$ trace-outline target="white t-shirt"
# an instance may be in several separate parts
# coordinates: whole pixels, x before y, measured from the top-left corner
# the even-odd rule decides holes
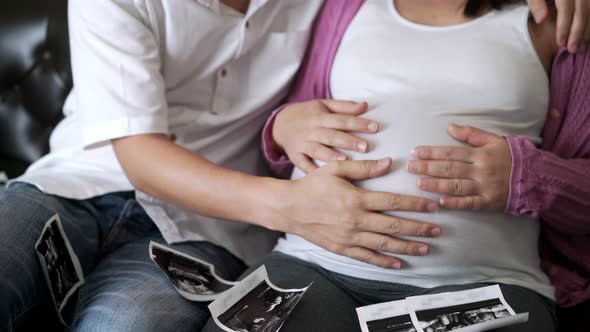
[[[134,190],[113,153],[110,140],[126,136],[151,133],[174,134],[178,144],[223,167],[251,174],[266,175],[259,151],[259,133],[271,109],[281,101],[302,60],[313,21],[321,5],[321,1],[293,0],[286,1],[252,0],[245,15],[225,6],[218,0],[69,0],[69,26],[74,86],[64,106],[65,119],[57,126],[50,139],[51,152],[28,169],[25,175],[15,180],[32,183],[47,193],[75,199],[84,199],[112,192]],[[273,248],[277,234],[254,226],[217,220],[192,213],[155,199],[143,193],[137,193],[138,200],[159,227],[168,242],[206,239],[222,245],[247,261],[251,261]]]
[[[335,58],[331,74],[331,88],[334,99],[368,101],[371,108],[365,117],[378,121],[383,129],[375,135],[364,135],[373,149],[369,154],[351,153],[352,159],[376,159],[389,156],[394,159],[394,170],[386,176],[358,183],[364,189],[422,196],[437,200],[440,196],[420,191],[416,185],[417,176],[408,173],[405,168],[411,157],[411,150],[418,145],[456,146],[461,145],[447,134],[447,125],[452,122],[471,125],[502,135],[523,135],[539,143],[549,100],[549,81],[530,39],[528,29],[528,8],[523,6],[508,7],[463,24],[444,27],[434,27],[415,24],[401,17],[391,1],[369,0],[362,7],[346,31]],[[501,213],[442,210],[433,214],[391,213],[404,218],[434,222],[442,227],[442,237],[434,239],[415,239],[429,244],[431,251],[426,257],[395,255],[405,262],[401,270],[383,269],[328,252],[297,236],[289,235],[278,243],[278,250],[318,264],[327,269],[355,277],[427,287],[480,282],[497,282],[518,285],[532,289],[552,299],[553,291],[548,279],[541,271],[538,250],[539,220],[516,217]],[[300,178],[302,173],[296,170],[292,178]]]

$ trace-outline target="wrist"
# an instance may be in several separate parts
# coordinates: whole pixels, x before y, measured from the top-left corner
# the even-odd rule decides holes
[[[270,143],[274,150],[280,153],[284,153],[285,149],[284,148],[285,143],[281,134],[282,131],[279,125],[285,111],[287,110],[288,106],[285,106],[277,112],[271,120],[271,138]]]
[[[258,186],[251,196],[254,202],[251,206],[255,207],[252,213],[252,222],[260,226],[274,231],[287,232],[288,230],[283,211],[288,204],[287,200],[289,196],[287,195],[290,181],[277,179],[268,177],[258,178],[260,181]]]
[[[533,143],[524,137],[514,136],[510,136],[506,138],[510,149],[511,159],[511,167],[509,185],[509,192],[505,212],[509,214],[518,216],[530,212],[526,205],[526,201],[525,196],[530,187],[535,187],[530,183],[531,179],[537,171],[541,164],[539,160],[535,160],[534,152],[537,150]]]

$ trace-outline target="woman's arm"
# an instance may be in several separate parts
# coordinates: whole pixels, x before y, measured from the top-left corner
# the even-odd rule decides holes
[[[526,139],[521,137],[507,137],[512,153],[512,172],[510,180],[510,192],[506,212],[513,215],[522,215],[536,217],[540,217],[545,223],[566,234],[579,235],[590,234],[590,156],[583,158],[564,159],[553,153],[539,149]]]
[[[368,142],[347,133],[345,131],[370,133],[378,131],[378,125],[374,124],[369,127],[366,120],[355,118],[366,110],[366,105],[362,105],[354,112],[343,113],[329,101],[331,97],[329,85],[329,71],[340,41],[349,24],[365,1],[359,0],[326,0],[315,21],[311,35],[311,39],[304,59],[296,77],[285,105],[274,111],[267,121],[262,134],[262,142],[263,154],[274,173],[283,178],[289,177],[293,169],[293,161],[301,170],[308,171],[313,168],[311,159],[323,160],[322,155],[314,152],[323,151],[324,156],[329,155],[331,160],[337,160],[345,155],[341,153],[331,153],[325,151],[329,148],[340,147],[345,150],[355,150],[361,152],[368,148]],[[321,115],[324,119],[323,124],[315,124],[315,137],[303,141],[311,141],[307,149],[302,149],[302,145],[285,153],[285,146],[281,146],[276,141],[275,132],[275,126],[278,115],[282,113],[291,113],[296,114],[306,110],[309,112]],[[338,128],[332,124],[345,122],[345,126]],[[315,103],[315,110],[310,110],[310,103]],[[283,120],[289,122],[290,116],[282,116]],[[291,137],[292,141],[301,142],[302,140]],[[321,137],[316,132],[322,132]],[[316,147],[310,149],[310,144]],[[300,156],[290,160],[294,156]],[[302,130],[296,132],[301,134]]]
[[[274,174],[281,178],[286,178],[290,175],[294,165],[306,173],[313,171],[317,166],[312,160],[319,160],[325,162],[348,159],[346,155],[330,148],[337,148],[348,151],[368,152],[368,142],[351,134],[351,132],[360,133],[374,133],[378,131],[379,127],[377,123],[357,116],[367,111],[367,103],[360,103],[331,100],[311,100],[300,102],[293,102],[282,107],[275,111],[265,125],[262,136],[262,148],[264,156]]]
[[[537,147],[526,138],[514,136],[503,138],[476,128],[455,126],[449,129],[449,133],[458,140],[471,144],[474,147],[417,147],[413,153],[417,159],[409,162],[408,171],[415,174],[433,177],[420,179],[417,184],[420,189],[445,195],[440,202],[443,207],[451,209],[486,210],[503,211],[513,215],[539,217],[554,228],[571,235],[590,234],[590,190],[590,155],[580,156],[569,159],[563,158],[552,152],[543,150]],[[581,151],[590,150],[590,137],[572,142]],[[589,129],[581,136],[588,136]]]

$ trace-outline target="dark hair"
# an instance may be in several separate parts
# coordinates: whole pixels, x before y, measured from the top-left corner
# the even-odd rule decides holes
[[[521,2],[521,0],[469,0],[465,8],[464,12],[465,16],[469,17],[473,17],[478,15],[485,7],[497,10],[501,9],[504,5]]]

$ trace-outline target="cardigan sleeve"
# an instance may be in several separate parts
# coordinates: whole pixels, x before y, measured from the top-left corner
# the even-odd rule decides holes
[[[327,99],[331,98],[327,81],[329,70],[339,42],[349,22],[363,2],[359,0],[326,0],[315,21],[310,42],[306,54],[285,104],[273,112],[264,126],[262,134],[262,152],[273,173],[279,177],[284,178],[289,177],[293,169],[293,165],[283,150],[277,146],[273,139],[272,130],[276,117],[288,104],[301,102],[316,99]]]
[[[284,179],[289,177],[293,169],[293,165],[284,151],[278,147],[273,138],[272,131],[275,119],[279,112],[283,110],[287,105],[284,105],[273,111],[271,115],[266,122],[262,132],[262,153],[273,174],[280,178]]]
[[[513,159],[513,167],[510,182],[510,192],[506,212],[513,215],[539,217],[546,223],[566,234],[578,235],[583,234],[590,234],[590,169],[590,158],[582,159],[564,159],[551,152],[541,150],[524,137],[507,137]]]
[[[562,51],[557,57],[553,68],[551,93],[552,105],[563,111],[563,120],[548,119],[545,129],[542,148],[538,148],[524,137],[507,137],[513,162],[510,183],[510,191],[506,212],[513,215],[522,215],[541,218],[545,224],[565,234],[580,235],[590,235],[590,81],[590,50],[574,56]]]

